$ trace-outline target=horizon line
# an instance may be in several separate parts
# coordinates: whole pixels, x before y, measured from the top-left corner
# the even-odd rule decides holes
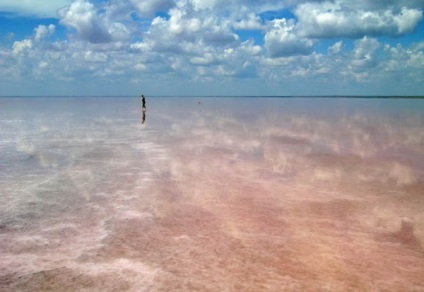
[[[168,97],[173,98],[185,97],[192,98],[394,98],[403,99],[401,98],[410,99],[424,99],[424,95],[150,95],[142,94],[147,97],[156,98]],[[141,97],[141,93],[140,95],[0,95],[0,98],[130,98]]]

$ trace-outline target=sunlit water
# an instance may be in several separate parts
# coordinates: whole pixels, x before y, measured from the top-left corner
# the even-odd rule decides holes
[[[141,101],[137,98],[0,98],[0,291],[364,291],[424,291],[424,100],[399,99],[297,98],[148,98],[146,115],[142,124]]]

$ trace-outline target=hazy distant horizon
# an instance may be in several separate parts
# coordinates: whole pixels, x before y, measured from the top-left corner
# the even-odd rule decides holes
[[[424,95],[148,95],[144,94],[146,98],[180,98],[178,97],[185,98],[383,98],[396,98],[403,99],[401,98],[412,99],[420,99],[424,98]],[[141,94],[137,95],[4,95],[0,95],[0,98],[85,98],[83,97],[92,98],[133,98],[140,97]]]

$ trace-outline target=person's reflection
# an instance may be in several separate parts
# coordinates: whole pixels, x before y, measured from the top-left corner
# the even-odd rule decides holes
[[[146,117],[146,100],[144,96],[144,95],[141,96],[142,102],[142,118],[141,120],[143,125],[145,123]]]
[[[142,115],[142,121],[141,119],[142,123],[143,124],[144,124],[146,119],[146,113],[145,108],[143,108]]]

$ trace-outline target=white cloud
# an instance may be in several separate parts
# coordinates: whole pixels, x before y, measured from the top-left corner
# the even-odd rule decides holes
[[[384,9],[373,10],[353,9],[343,1],[336,1],[334,2],[312,3],[305,3],[298,6],[294,11],[298,18],[299,28],[302,35],[306,37],[319,38],[326,38],[347,37],[358,38],[366,35],[371,36],[378,36],[382,35],[397,36],[413,31],[423,18],[422,11],[418,9],[403,7],[400,9],[395,9],[391,7],[384,7]]]
[[[210,46],[219,47],[238,46],[238,36],[232,32],[229,26],[204,11],[200,12],[194,10],[190,2],[181,2],[174,8],[169,11],[169,19],[158,17],[154,18],[147,33],[144,36],[144,43],[152,50],[156,52],[170,52],[180,54],[190,54],[208,51]]]
[[[384,51],[387,56],[387,60],[384,64],[383,71],[387,74],[394,76],[399,80],[405,79],[414,80],[414,81],[424,83],[424,41],[413,45],[411,47],[405,48],[399,44],[394,47],[387,45],[384,46]]]
[[[270,57],[281,57],[295,55],[306,55],[312,52],[313,46],[313,41],[309,39],[299,37],[296,33],[295,25],[293,21],[288,20],[284,19],[277,19],[272,21],[270,29],[266,32],[265,37],[265,46],[269,53]]]
[[[104,53],[100,52],[94,52],[90,50],[86,50],[88,51],[83,52],[81,56],[82,59],[88,62],[98,62],[103,63],[107,61],[108,60],[108,56]]]
[[[167,28],[166,28],[170,33],[174,35],[178,35],[185,34],[184,38],[191,34],[198,32],[201,28],[201,23],[200,19],[195,16],[189,14],[183,9],[172,9],[170,12],[170,17],[169,21],[165,21],[163,22]]]
[[[131,21],[132,16],[136,15],[144,19],[150,19],[155,17],[158,12],[167,13],[170,9],[176,5],[176,2],[172,0],[145,0],[141,1],[137,0],[109,0],[104,3],[105,11],[108,17],[117,21]],[[148,21],[144,20],[146,26],[148,25]]]
[[[352,10],[363,10],[361,9],[370,10],[382,10],[380,9],[386,10],[390,8],[394,8],[399,9],[403,7],[416,8],[420,8],[424,7],[424,0],[386,0],[382,1],[368,0],[359,0],[355,1],[341,0],[337,0],[345,6]]]
[[[55,25],[51,24],[49,26],[41,25],[35,28],[35,35],[34,39],[35,41],[39,41],[51,35],[55,32]]]
[[[28,16],[43,17],[50,17],[57,18],[57,11],[63,7],[71,4],[73,0],[41,0],[43,1],[35,0],[0,0],[0,11],[16,13],[18,15]]]
[[[343,42],[341,41],[337,41],[339,42],[336,42],[333,46],[329,47],[328,52],[331,54],[336,54],[340,53],[343,47]]]
[[[170,0],[146,0],[142,1],[136,0],[128,0],[137,8],[139,16],[148,17],[152,17],[157,12],[166,12],[175,5],[174,1]]]
[[[259,16],[252,12],[252,13],[247,14],[246,18],[244,18],[236,22],[235,21],[234,27],[235,29],[248,30],[261,30],[265,27],[264,26]]]
[[[207,53],[202,56],[197,56],[190,58],[190,62],[194,65],[199,65],[203,66],[210,65],[216,62],[216,58],[214,54],[210,53]]]
[[[393,22],[396,24],[397,28],[397,34],[399,35],[411,32],[416,28],[419,22],[423,20],[423,15],[421,10],[415,9],[409,9],[405,7],[403,7],[400,14],[395,15],[393,18]]]
[[[32,48],[33,44],[32,40],[28,39],[24,39],[26,40],[19,41],[15,41],[13,45],[12,52],[16,55],[28,50],[29,50]]]
[[[355,41],[355,45],[354,49],[352,53],[352,58],[349,65],[349,69],[351,70],[354,77],[359,80],[363,80],[368,79],[373,68],[379,64],[377,50],[380,46],[379,42],[375,39],[364,37],[363,39]]]
[[[92,43],[105,43],[124,40],[128,39],[130,33],[126,27],[121,23],[112,21],[104,15],[98,13],[95,6],[90,2],[83,0],[77,0],[68,7],[60,11],[60,17],[61,15],[60,23],[66,26],[76,29],[79,37]]]
[[[370,33],[377,27],[384,32],[384,27],[406,33],[416,22],[415,6],[405,4],[402,9],[395,0],[385,1],[385,5],[366,0],[359,0],[355,3],[339,0],[331,2],[307,1],[273,1],[251,3],[247,0],[209,0],[154,1],[110,0],[100,1],[77,0],[60,11],[60,24],[71,29],[66,39],[49,38],[60,27],[41,25],[35,27],[33,37],[18,40],[7,48],[0,47],[0,74],[5,79],[16,78],[21,80],[62,80],[71,88],[72,80],[92,79],[93,89],[104,91],[104,84],[112,81],[124,83],[122,90],[129,92],[132,88],[142,86],[173,94],[190,91],[189,86],[199,89],[196,93],[229,92],[236,94],[238,89],[248,93],[253,89],[260,94],[260,87],[265,93],[292,94],[325,93],[346,86],[340,90],[347,92],[359,84],[363,87],[374,82],[387,85],[379,87],[385,90],[398,80],[412,84],[415,91],[421,91],[424,77],[424,44],[398,45],[386,44],[376,37],[359,35],[352,49],[349,43],[336,38],[332,41],[322,42],[307,33],[314,20],[316,33],[326,38],[341,35],[340,30],[345,29],[344,35],[354,36],[356,30]],[[281,9],[312,7],[310,19],[293,19],[281,18]],[[258,13],[271,9],[278,18],[271,20]],[[255,37],[244,42],[247,33],[238,30],[256,30]],[[161,17],[154,17],[158,11],[167,12]],[[360,7],[364,13],[360,16],[354,7]],[[257,38],[263,34],[263,42]],[[332,43],[327,47],[321,47],[326,43]],[[347,20],[355,22],[348,25]],[[320,51],[315,50],[316,43]],[[172,84],[167,87],[161,84]]]
[[[130,50],[134,51],[143,52],[147,52],[145,51],[149,50],[149,45],[145,42],[137,42],[130,44]]]

